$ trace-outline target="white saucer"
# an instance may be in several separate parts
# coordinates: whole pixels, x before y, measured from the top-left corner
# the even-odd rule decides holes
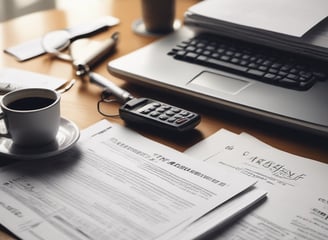
[[[169,33],[154,33],[147,31],[143,21],[142,19],[136,19],[132,24],[132,29],[135,33],[146,36],[154,36],[154,37],[158,36],[162,36],[167,34]],[[180,21],[176,19],[174,22],[173,26],[173,30],[171,31],[174,31],[180,28],[181,27],[181,23]]]
[[[64,152],[71,148],[76,143],[80,136],[80,132],[76,124],[61,117],[61,121],[58,133],[54,142],[40,147],[32,148],[26,148],[20,147],[14,144],[11,139],[7,138],[0,138],[0,157],[3,156],[7,157],[21,160],[34,159],[46,158],[54,156]]]

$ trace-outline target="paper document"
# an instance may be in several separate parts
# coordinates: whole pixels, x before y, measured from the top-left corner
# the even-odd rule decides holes
[[[29,88],[40,87],[52,89],[56,89],[62,86],[67,81],[64,79],[58,78],[43,74],[28,71],[12,68],[4,68],[0,70],[0,92],[7,92],[18,89],[23,88]]]
[[[189,12],[209,19],[210,20],[218,20],[223,22],[236,24],[247,27],[269,31],[297,37],[301,37],[314,26],[328,16],[327,11],[328,5],[328,1],[324,0],[287,0],[274,0],[276,1],[268,0],[207,0],[195,5],[188,9]]]
[[[145,138],[128,129],[104,120],[83,131],[80,141],[77,146],[64,154],[52,159],[44,159],[36,161],[26,161],[0,169],[0,223],[23,239],[107,239],[167,239],[171,236],[177,234],[208,212],[240,193],[255,185],[257,180],[248,178],[234,171],[209,168],[207,164],[193,160],[184,154]]]
[[[326,184],[328,181],[328,165],[309,159],[304,158],[281,151],[263,143],[249,135],[245,134],[238,135],[221,129],[220,131],[187,150],[186,153],[221,169],[233,170],[258,181],[256,186],[260,188],[268,191],[268,199],[251,213],[240,219],[234,224],[221,233],[216,239],[232,240],[239,239],[258,240],[256,239],[289,240],[295,239],[302,240],[321,240],[328,239],[328,188]]]
[[[228,224],[232,224],[243,215],[249,213],[248,209],[252,207],[258,203],[262,204],[264,202],[261,200],[266,200],[266,196],[267,192],[261,189],[255,188],[257,187],[252,187],[241,194],[235,197],[199,219],[188,226],[177,234],[173,235],[171,239],[187,240],[194,239],[202,238],[206,239],[209,234],[215,233],[225,228]]]

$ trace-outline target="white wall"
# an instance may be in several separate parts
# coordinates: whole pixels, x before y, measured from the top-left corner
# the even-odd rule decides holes
[[[0,0],[0,21],[4,21],[23,15],[37,11],[45,10],[55,8],[55,0]]]

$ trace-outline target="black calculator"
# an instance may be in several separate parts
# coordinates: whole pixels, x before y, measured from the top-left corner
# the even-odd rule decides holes
[[[152,99],[146,98],[133,98],[122,105],[119,110],[119,114],[122,119],[128,123],[133,123],[137,124],[150,125],[157,128],[160,128],[172,131],[182,132],[187,131],[192,129],[199,124],[201,118],[199,114],[190,111],[158,101]]]

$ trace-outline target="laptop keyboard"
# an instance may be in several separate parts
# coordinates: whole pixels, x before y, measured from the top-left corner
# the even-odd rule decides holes
[[[326,80],[328,75],[327,71],[322,67],[320,63],[308,58],[297,56],[279,50],[275,50],[266,47],[240,41],[217,36],[209,34],[203,34],[182,42],[172,49],[168,54],[179,60],[185,61],[217,69],[252,78],[263,82],[297,90],[307,90],[313,86],[316,82]]]

